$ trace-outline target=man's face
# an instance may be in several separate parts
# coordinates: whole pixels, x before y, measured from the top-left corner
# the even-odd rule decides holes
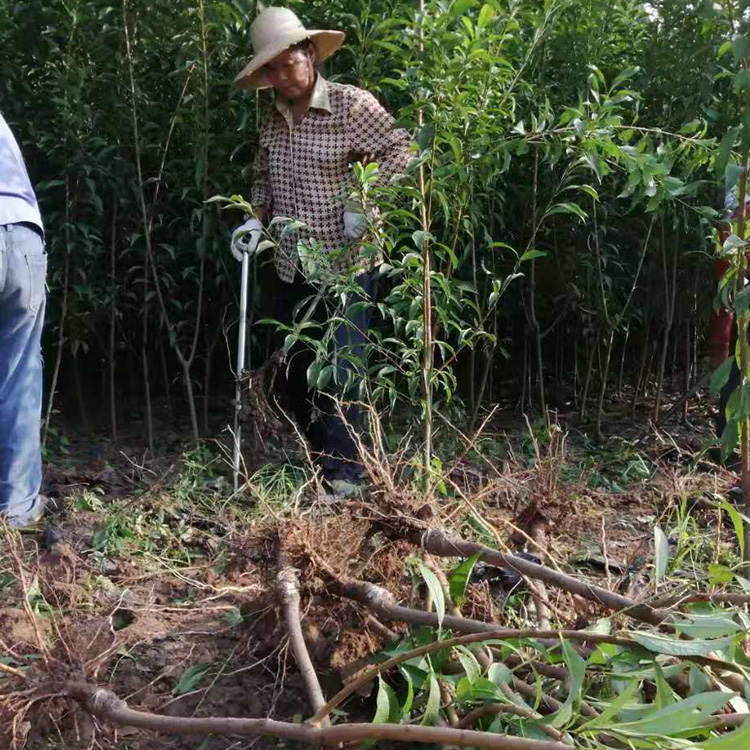
[[[266,75],[273,88],[282,96],[292,102],[302,99],[309,94],[313,87],[315,79],[314,57],[315,57],[314,47],[311,43],[307,49],[290,49],[280,54],[265,66]]]

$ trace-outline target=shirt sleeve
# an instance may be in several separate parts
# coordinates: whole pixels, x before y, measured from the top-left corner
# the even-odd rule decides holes
[[[261,130],[260,141],[254,160],[252,171],[253,177],[253,182],[251,194],[251,202],[254,208],[261,207],[270,208],[272,205],[272,193],[270,176],[269,155],[269,151],[267,143],[267,125],[264,124]]]
[[[382,182],[387,182],[393,175],[405,173],[410,157],[410,138],[407,130],[394,128],[395,120],[380,104],[373,95],[361,90],[352,110],[350,121],[352,137],[352,151],[359,158],[366,157],[369,161],[378,163]]]

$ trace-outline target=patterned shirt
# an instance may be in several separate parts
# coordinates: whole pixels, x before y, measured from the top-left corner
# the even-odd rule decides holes
[[[291,283],[299,266],[298,241],[315,240],[323,252],[341,251],[332,259],[333,271],[345,272],[360,264],[359,253],[345,236],[343,218],[345,199],[353,184],[350,165],[365,158],[379,164],[381,184],[395,174],[404,172],[410,156],[410,140],[407,131],[394,128],[394,120],[370,93],[356,87],[329,82],[318,74],[306,115],[300,123],[294,124],[291,109],[281,97],[277,97],[262,126],[259,146],[254,163],[253,206],[268,208],[270,217],[283,217],[302,222],[305,226],[298,230],[285,232],[283,221],[270,228],[279,246],[274,257],[277,274],[283,281]]]

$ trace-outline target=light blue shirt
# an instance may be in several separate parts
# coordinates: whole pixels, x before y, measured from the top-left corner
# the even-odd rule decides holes
[[[36,225],[43,229],[41,217],[37,202],[19,146],[13,134],[0,112],[0,226],[24,222],[28,222]]]

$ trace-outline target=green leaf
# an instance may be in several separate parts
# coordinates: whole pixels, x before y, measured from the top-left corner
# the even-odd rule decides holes
[[[334,371],[333,365],[325,365],[320,371],[316,386],[319,391],[324,390],[327,386],[331,379]]]
[[[740,248],[746,247],[749,243],[735,234],[730,234],[723,244],[722,251],[725,254],[729,254]]]
[[[730,376],[735,357],[731,355],[713,372],[710,383],[710,391],[713,396],[717,397],[722,389],[728,381]]]
[[[747,69],[743,68],[736,74],[733,87],[735,94],[740,95],[747,91],[750,87],[750,75]]]
[[[735,62],[738,63],[750,56],[750,39],[746,36],[742,34],[736,34],[732,39],[732,48],[734,55]]]
[[[439,685],[434,671],[430,671],[428,678],[428,695],[424,713],[421,723],[423,725],[433,725],[439,716],[441,702]]]
[[[472,684],[478,680],[481,676],[482,670],[474,654],[465,646],[459,646],[457,649],[457,656],[463,668],[469,683]]]
[[[710,716],[738,694],[726,693],[719,691],[714,691],[693,696],[664,708],[637,721],[620,723],[615,727],[618,733],[623,733],[627,735],[650,736],[671,736],[679,734],[687,729],[701,726],[706,723]]]
[[[507,666],[501,663],[493,662],[488,669],[488,679],[496,685],[498,686],[505,685],[509,685],[512,681],[513,674]]]
[[[660,709],[664,708],[675,703],[676,699],[674,693],[666,680],[661,666],[655,662],[654,664],[655,674],[656,696],[656,706]]]
[[[741,626],[731,618],[719,613],[715,614],[693,614],[685,615],[685,620],[672,622],[677,631],[692,638],[715,638],[735,635],[741,630]],[[730,583],[734,577],[732,571],[724,566],[715,566],[729,572],[728,581],[722,573],[722,583]],[[711,577],[711,584],[715,585],[713,581],[713,572],[709,570]]]
[[[735,638],[731,637],[712,639],[679,640],[662,635],[637,631],[623,632],[641,646],[654,653],[673,656],[703,656],[715,651],[720,651],[728,647],[734,642]]]
[[[414,681],[408,668],[404,668],[402,664],[401,673],[407,681],[407,695],[402,710],[403,717],[407,717],[409,714],[413,705],[414,697]]]
[[[586,212],[576,204],[567,202],[559,203],[552,207],[546,214],[546,216],[551,216],[557,214],[574,214],[584,221],[588,219]]]
[[[736,447],[739,439],[739,426],[737,422],[730,419],[727,423],[721,437],[721,451],[723,459],[726,459]]]
[[[715,563],[711,563],[709,566],[709,584],[713,586],[731,583],[734,578],[734,575],[731,569],[727,566]]]
[[[207,674],[209,669],[209,665],[200,664],[196,664],[188,667],[182,674],[173,691],[173,695],[183,695],[192,691],[196,688]]]
[[[478,27],[483,28],[487,26],[494,19],[495,15],[495,8],[489,4],[485,4],[482,8],[479,15],[478,22]]]
[[[462,15],[472,8],[479,5],[479,0],[455,0],[450,10],[451,15],[456,16]]]
[[[745,545],[744,532],[744,516],[737,509],[725,500],[721,504],[721,508],[728,514],[732,522],[738,541],[740,549],[740,556],[744,559],[744,549]]]
[[[419,570],[428,588],[433,600],[438,618],[439,627],[442,627],[442,623],[445,616],[446,609],[444,592],[440,583],[437,577],[430,569],[419,563]]]
[[[306,372],[308,388],[312,388],[316,387],[322,367],[322,362],[316,359],[308,367]]]
[[[734,300],[734,310],[737,315],[741,315],[747,312],[750,308],[750,289],[744,289],[735,295]]]
[[[386,691],[388,687],[381,675],[378,675],[378,690],[376,702],[376,712],[372,724],[381,724],[388,723],[390,714],[391,707],[389,697]]]
[[[717,154],[715,158],[714,167],[717,178],[723,177],[733,148],[739,132],[739,128],[730,128],[723,137]]]
[[[580,189],[585,192],[590,196],[597,202],[599,202],[600,198],[598,193],[596,189],[589,185],[580,185]]]
[[[499,687],[493,682],[484,678],[480,678],[471,685],[471,692],[470,699],[473,701],[497,701],[500,697]]]
[[[568,689],[568,695],[563,705],[558,712],[545,722],[558,729],[563,727],[570,723],[574,716],[574,712],[579,704],[586,670],[586,663],[578,653],[574,646],[566,640],[562,639],[562,645],[565,662],[569,672]]]
[[[637,680],[631,680],[626,688],[615,700],[608,704],[607,708],[594,718],[580,727],[580,731],[591,730],[612,725],[612,720],[619,715],[624,706],[632,702],[639,692],[641,683]]]
[[[457,607],[461,607],[465,599],[466,590],[474,567],[480,556],[478,552],[477,554],[463,561],[452,573],[449,580],[449,587],[451,599]]]
[[[657,584],[662,581],[666,573],[669,561],[669,556],[670,552],[668,539],[658,524],[654,529],[654,545],[655,555],[654,559],[655,575],[655,581]]]
[[[527,250],[519,259],[519,264],[525,262],[538,258],[547,257],[548,253],[546,251],[534,250]]]

